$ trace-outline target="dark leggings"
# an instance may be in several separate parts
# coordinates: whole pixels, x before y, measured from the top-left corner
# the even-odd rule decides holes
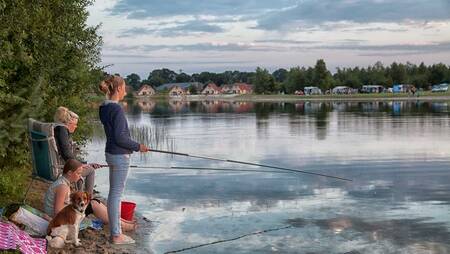
[[[91,214],[95,214],[94,213],[92,206],[92,202],[95,201],[99,203],[100,205],[101,201],[99,199],[93,198],[89,203],[85,211],[85,216],[87,216]]]

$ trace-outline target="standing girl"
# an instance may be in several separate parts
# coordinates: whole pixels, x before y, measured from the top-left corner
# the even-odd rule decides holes
[[[106,95],[107,99],[102,104],[99,109],[99,115],[105,131],[107,142],[106,140],[105,154],[109,169],[109,179],[110,185],[108,199],[108,214],[110,225],[110,232],[111,236],[110,241],[115,244],[131,244],[135,242],[131,237],[122,234],[120,219],[120,210],[121,198],[125,185],[129,169],[130,159],[130,154],[134,151],[146,152],[150,150],[147,146],[138,143],[132,140],[130,134],[126,117],[122,108],[118,103],[126,96],[126,89],[125,82],[121,77],[113,75],[101,82],[99,86],[100,90]]]

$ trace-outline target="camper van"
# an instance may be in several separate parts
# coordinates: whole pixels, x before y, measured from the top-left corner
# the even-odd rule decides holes
[[[304,88],[304,94],[307,95],[318,95],[322,94],[322,92],[320,88],[311,86],[309,86]]]

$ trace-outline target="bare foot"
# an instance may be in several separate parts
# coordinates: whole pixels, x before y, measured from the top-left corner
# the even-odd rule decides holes
[[[139,225],[135,222],[128,222],[122,221],[122,230],[127,231],[135,231],[137,229],[137,225]]]
[[[122,234],[118,236],[114,236],[111,238],[111,242],[114,244],[133,244],[136,242],[132,238],[126,235]]]

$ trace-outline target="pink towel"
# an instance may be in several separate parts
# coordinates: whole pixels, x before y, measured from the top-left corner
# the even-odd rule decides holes
[[[14,249],[19,248],[22,253],[27,254],[43,254],[47,253],[46,246],[46,240],[37,238],[36,239],[31,237],[25,232],[21,230],[15,225],[11,223],[0,221],[0,249]]]

